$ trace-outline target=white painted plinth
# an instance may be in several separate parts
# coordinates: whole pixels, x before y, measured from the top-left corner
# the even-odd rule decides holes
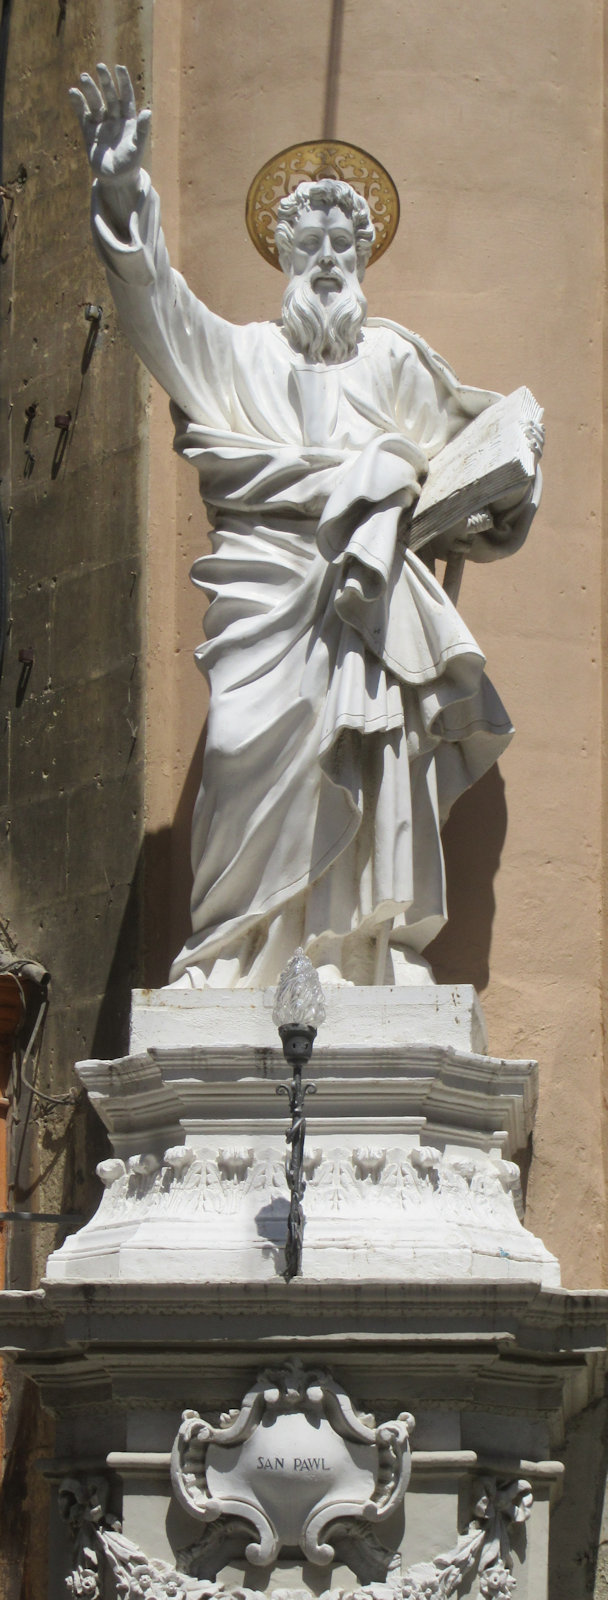
[[[435,1044],[484,1054],[488,1044],[482,1008],[473,986],[426,985],[418,988],[326,986],[327,1019],[319,1035],[319,1046],[339,1044],[342,1049],[371,1048],[379,1052],[404,1045]],[[131,1055],[152,1048],[184,1048],[208,1043],[223,1049],[253,1048],[257,1050],[277,1050],[277,1031],[271,1019],[275,991],[217,990],[192,991],[169,988],[133,991],[130,1044]]]

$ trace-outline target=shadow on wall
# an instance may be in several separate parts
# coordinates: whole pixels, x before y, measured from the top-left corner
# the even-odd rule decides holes
[[[563,1498],[556,1504],[551,1519],[549,1574],[549,1600],[603,1600],[608,1591],[608,1401],[601,1399],[573,1421],[568,1428],[565,1446],[559,1453],[565,1464]]]
[[[190,857],[190,831],[193,808],[200,783],[205,736],[203,729],[194,753],[175,815],[173,826],[145,836],[140,850],[127,897],[105,989],[99,1008],[91,1050],[92,1057],[109,1058],[127,1050],[132,988],[137,987],[158,987],[167,983],[170,963],[190,932],[189,907],[191,882]]]
[[[494,883],[507,830],[507,812],[504,781],[496,765],[457,801],[444,828],[442,837],[446,864],[448,923],[424,953],[431,964],[436,981],[440,983],[472,983],[479,993],[488,986],[493,921],[495,910]]]
[[[144,986],[153,988],[168,984],[170,965],[190,934],[190,899],[192,884],[190,845],[192,817],[201,780],[206,731],[205,722],[192,758],[176,810],[173,825],[145,836],[143,844],[143,868],[144,890],[143,970],[138,981]]]

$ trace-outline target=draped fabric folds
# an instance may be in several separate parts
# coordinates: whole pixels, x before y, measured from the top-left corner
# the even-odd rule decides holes
[[[291,349],[278,324],[229,325],[203,307],[168,263],[154,193],[145,180],[128,241],[117,239],[97,198],[93,210],[98,242],[122,321],[141,356],[172,397],[177,451],[195,464],[212,527],[211,552],[196,560],[191,576],[211,600],[197,659],[212,688],[203,777],[193,821],[192,935],[174,965],[172,977],[195,965],[209,975],[216,960],[242,952],[236,981],[247,982],[246,942],[253,953],[285,907],[297,907],[301,942],[394,924],[393,939],[421,951],[446,919],[440,827],[456,797],[492,765],[512,736],[510,721],[484,670],[484,657],[447,596],[422,561],[402,544],[403,511],[413,503],[430,458],[495,396],[460,386],[448,367],[416,336],[379,319],[367,324],[354,359],[335,367],[311,366]],[[473,558],[507,554],[521,543],[531,517],[524,512],[505,521],[492,546],[480,535]]]

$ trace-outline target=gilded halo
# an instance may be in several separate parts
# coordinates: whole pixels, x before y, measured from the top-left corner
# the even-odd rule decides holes
[[[302,182],[325,178],[334,178],[348,183],[367,199],[377,236],[369,259],[371,265],[389,248],[398,225],[400,210],[398,193],[392,179],[384,167],[363,149],[334,140],[321,140],[292,145],[272,157],[256,175],[249,188],[246,204],[246,223],[251,238],[256,248],[266,261],[281,270],[274,240],[274,233],[279,202]]]

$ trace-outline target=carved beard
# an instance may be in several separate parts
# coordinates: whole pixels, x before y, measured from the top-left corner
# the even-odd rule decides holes
[[[350,358],[355,353],[360,330],[366,319],[367,303],[359,282],[355,286],[345,285],[341,293],[328,306],[324,304],[309,282],[296,277],[288,283],[283,299],[283,325],[293,348],[312,360],[324,359],[329,362],[339,362]]]

